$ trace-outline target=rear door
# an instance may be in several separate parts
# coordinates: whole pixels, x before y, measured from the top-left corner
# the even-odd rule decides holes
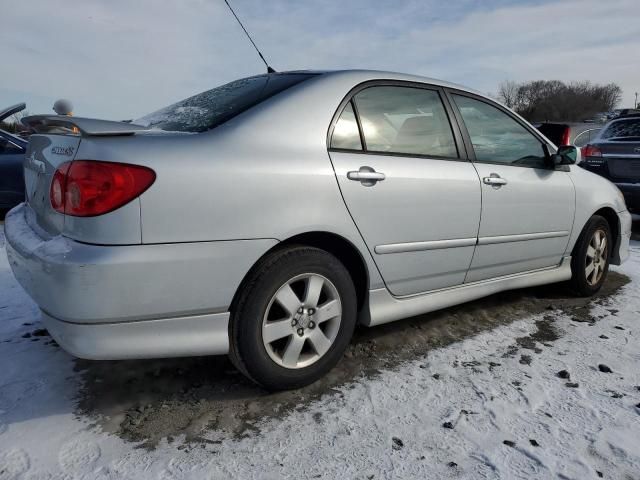
[[[480,183],[473,165],[467,160],[460,133],[450,120],[450,108],[443,100],[443,92],[435,87],[397,82],[377,82],[360,86],[342,105],[330,133],[330,155],[345,202],[373,257],[390,292],[399,296],[462,284],[474,253],[480,217]]]
[[[575,207],[575,192],[568,171],[556,170],[547,166],[543,140],[531,129],[506,110],[479,97],[461,92],[450,91],[450,95],[465,133],[466,139],[474,153],[474,163],[482,183],[482,217],[478,238],[478,243],[466,282],[470,282],[559,265],[565,250],[572,227]]]

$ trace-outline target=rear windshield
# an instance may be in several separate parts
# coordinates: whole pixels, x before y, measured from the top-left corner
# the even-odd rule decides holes
[[[225,122],[269,98],[316,75],[308,73],[295,74],[291,73],[274,73],[240,79],[201,93],[154,112],[134,121],[133,123],[153,128],[167,131],[190,132],[194,133],[207,131]]]
[[[611,123],[601,134],[601,139],[610,140],[617,139],[622,140],[627,139],[634,140],[640,137],[640,117],[638,118],[633,118],[622,120],[618,120]]]

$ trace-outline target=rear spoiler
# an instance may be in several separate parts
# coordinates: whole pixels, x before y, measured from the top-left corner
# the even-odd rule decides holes
[[[124,122],[103,120],[69,116],[59,115],[33,115],[22,118],[21,121],[24,125],[32,129],[37,133],[55,133],[80,134],[83,136],[115,136],[132,135],[138,132],[148,130],[148,127]]]

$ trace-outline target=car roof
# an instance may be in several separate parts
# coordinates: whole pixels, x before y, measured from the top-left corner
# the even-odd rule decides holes
[[[634,113],[623,115],[620,116],[615,118],[614,120],[622,120],[627,119],[640,118],[640,112],[638,113]]]
[[[489,98],[487,95],[468,87],[458,84],[431,77],[389,71],[361,69],[346,69],[342,70],[312,70],[289,72],[285,73],[302,73],[304,72],[322,74],[324,76],[340,76],[350,78],[356,83],[373,80],[392,80],[413,82],[424,83],[442,87],[456,89],[466,91],[481,96]]]
[[[479,91],[473,89],[469,87],[435,78],[398,72],[378,70],[360,69],[318,70],[296,70],[277,72],[274,74],[314,74],[325,78],[332,77],[339,77],[346,82],[350,82],[356,85],[368,81],[385,80],[415,82],[429,84],[435,86],[460,90],[487,98],[499,104],[500,102]]]

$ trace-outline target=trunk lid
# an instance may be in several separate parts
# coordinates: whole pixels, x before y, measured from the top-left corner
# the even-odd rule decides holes
[[[597,143],[596,145],[601,151],[609,172],[610,178],[613,182],[628,183],[636,183],[640,182],[640,140],[636,141],[614,141]]]
[[[51,206],[50,197],[50,187],[53,176],[57,168],[63,163],[74,159],[82,137],[75,135],[35,134],[30,137],[24,161],[25,192],[27,207],[27,217],[31,224],[35,223],[49,234],[56,235],[62,233],[64,226],[64,215],[55,211]]]
[[[124,137],[148,130],[146,127],[124,122],[58,115],[34,115],[23,118],[21,122],[35,132],[30,138],[24,162],[25,187],[27,207],[26,211],[27,219],[32,226],[36,226],[50,235],[69,234],[70,225],[65,225],[66,216],[52,209],[50,198],[50,188],[55,171],[61,164],[75,159],[82,139],[96,137]],[[78,220],[76,226],[71,228],[72,233],[77,234],[76,230],[83,231],[90,220]]]

